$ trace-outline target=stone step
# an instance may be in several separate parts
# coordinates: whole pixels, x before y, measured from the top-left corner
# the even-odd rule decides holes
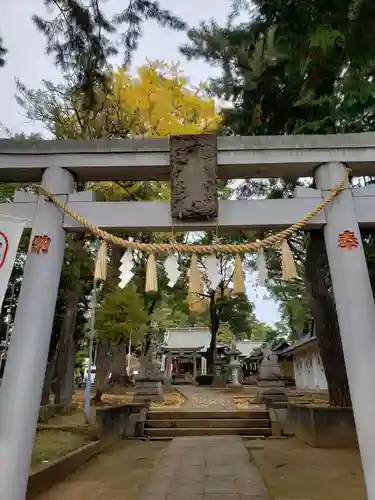
[[[269,415],[267,410],[242,410],[210,411],[195,411],[173,410],[153,410],[148,413],[148,418],[152,420],[159,420],[204,419],[268,419]]]
[[[288,399],[288,397],[284,394],[262,394],[263,399],[271,399],[277,401],[287,401]]]
[[[172,436],[145,436],[141,438],[137,438],[137,440],[150,441],[168,442],[173,440],[176,437],[195,437],[193,436],[176,436],[170,435]],[[271,436],[259,436],[255,435],[253,436],[249,435],[245,435],[237,434],[246,441],[246,443],[255,441],[259,441],[260,442],[264,440],[273,437]],[[264,445],[261,446],[257,445],[259,446],[255,448],[264,449]],[[207,437],[207,435],[202,435],[202,437]],[[244,446],[249,446],[248,444]]]
[[[169,420],[153,419],[146,419],[146,428],[248,428],[265,428],[270,427],[270,419],[173,419]]]
[[[267,408],[280,409],[287,409],[288,407],[288,402],[276,401],[277,402],[273,401],[275,402],[267,402],[266,405]]]
[[[272,435],[272,430],[269,428],[237,428],[231,427],[233,428],[145,428],[145,436],[150,438],[171,437],[205,436],[216,436],[233,435],[257,437],[258,438]]]

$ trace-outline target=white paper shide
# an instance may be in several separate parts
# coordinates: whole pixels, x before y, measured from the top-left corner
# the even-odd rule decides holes
[[[213,255],[209,255],[206,259],[206,270],[208,279],[210,283],[210,288],[214,290],[216,290],[216,289],[222,280],[222,276],[219,267],[219,262],[216,256],[216,255],[211,254]]]
[[[121,265],[119,269],[120,271],[120,282],[118,286],[122,289],[126,287],[129,282],[130,282],[134,275],[132,271],[134,265],[133,256],[133,252],[129,247],[123,255],[120,261]],[[133,239],[129,239],[129,241],[133,241]]]
[[[178,259],[176,255],[174,254],[170,254],[167,258],[164,263],[164,268],[166,272],[168,280],[168,286],[172,288],[174,287],[179,278],[181,274],[181,273],[179,269]]]

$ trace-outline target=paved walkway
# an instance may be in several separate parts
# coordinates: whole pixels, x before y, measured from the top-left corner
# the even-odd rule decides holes
[[[156,467],[148,484],[142,492],[138,500],[271,500],[263,480],[256,467],[250,463],[249,455],[240,437],[236,436],[224,436],[220,437],[175,438],[170,444],[164,456]]]
[[[176,387],[187,399],[182,409],[187,411],[202,410],[220,411],[225,410],[236,410],[237,406],[230,395],[225,394],[206,389],[202,387],[189,385],[181,385]]]
[[[152,442],[124,441],[102,453],[43,496],[39,496],[37,500],[115,500],[271,500],[261,476],[256,467],[250,463],[249,454],[239,436],[215,436],[213,437],[186,437],[176,438],[171,442]],[[186,386],[178,386],[179,391],[187,398],[183,410],[197,411],[208,410],[212,411],[237,410],[232,396],[200,387]]]

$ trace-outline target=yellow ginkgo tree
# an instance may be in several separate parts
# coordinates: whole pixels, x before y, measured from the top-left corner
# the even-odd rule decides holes
[[[136,74],[121,69],[113,73],[111,103],[115,109],[120,109],[124,115],[133,117],[134,123],[130,135],[140,135],[150,137],[164,137],[176,134],[193,134],[214,131],[217,127],[221,117],[216,111],[213,99],[208,97],[205,86],[201,85],[194,88],[180,70],[178,65],[168,64],[159,60],[139,68]]]
[[[69,81],[61,85],[56,85],[46,81],[43,88],[36,90],[27,89],[22,83],[18,82],[18,100],[25,110],[29,119],[41,121],[46,129],[57,139],[75,139],[122,138],[138,136],[151,137],[165,137],[176,134],[193,134],[216,131],[222,119],[216,109],[214,100],[210,97],[204,84],[193,86],[177,64],[168,64],[162,61],[156,61],[147,63],[134,72],[119,67],[110,74],[109,83],[106,88],[98,87],[95,102],[89,110],[85,106],[84,95]]]

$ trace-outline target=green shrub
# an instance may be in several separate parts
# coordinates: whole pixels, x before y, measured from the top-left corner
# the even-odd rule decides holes
[[[225,380],[227,383],[230,380],[232,371],[230,367],[227,365],[226,365],[222,367],[221,371],[221,375]]]

